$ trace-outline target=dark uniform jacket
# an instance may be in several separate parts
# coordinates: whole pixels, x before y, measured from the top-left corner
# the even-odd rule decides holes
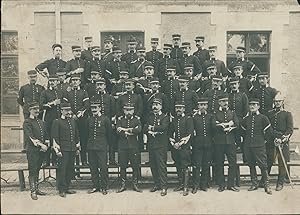
[[[195,91],[197,94],[198,95],[200,96],[201,95],[202,87],[202,81],[200,80],[195,80],[192,76],[189,80],[188,87],[190,89],[193,91]]]
[[[151,92],[153,90],[150,87],[150,83],[153,77],[147,77],[143,76],[136,84],[135,92],[143,96],[145,94],[147,94]]]
[[[125,116],[120,116],[117,121],[116,128],[120,127],[127,128],[132,128],[132,131],[130,135],[125,134],[125,132],[118,132],[119,136],[118,141],[118,146],[119,150],[136,149],[140,148],[139,147],[138,136],[141,131],[142,131],[142,127],[141,122],[138,116],[127,117]]]
[[[175,94],[174,98],[175,104],[178,101],[183,102],[185,105],[185,112],[187,115],[191,115],[192,114],[194,109],[197,107],[198,101],[198,96],[196,92],[189,89],[185,90],[180,90]]]
[[[241,126],[244,131],[243,135],[244,139],[244,145],[250,147],[260,147],[265,146],[265,142],[270,140],[270,138],[272,138],[273,133],[271,125],[269,119],[264,115],[259,113],[259,112],[251,114],[250,115],[250,111],[245,118],[241,121]]]
[[[54,89],[50,87],[49,88],[45,90],[41,93],[40,102],[41,105],[46,112],[45,116],[45,120],[47,121],[49,120],[53,120],[60,117],[60,105],[55,105],[53,104],[49,105],[49,103],[50,103],[57,99],[61,99],[62,101],[62,91],[58,89]]]
[[[203,71],[201,64],[198,58],[192,55],[184,55],[179,59],[178,60],[178,64],[180,72],[180,74],[184,74],[184,67],[188,64],[192,64],[194,68],[194,75],[197,75],[202,73]]]
[[[221,108],[219,108],[216,112],[215,114],[216,124],[221,123],[226,123],[230,121],[233,121],[234,123],[233,127],[239,127],[239,123],[238,119],[236,115],[233,111],[229,109],[225,110],[221,110]],[[214,143],[217,144],[235,144],[235,139],[234,130],[228,133],[225,133],[222,127],[216,125],[216,129],[214,137]]]
[[[176,142],[180,141],[181,139],[190,135],[192,136],[194,131],[193,119],[189,116],[185,115],[179,116],[176,115],[172,120],[172,121],[170,124],[170,132],[169,137],[173,138]],[[185,149],[188,150],[190,149],[191,137],[187,144],[181,146],[181,149]]]
[[[277,91],[275,88],[269,87],[259,87],[253,92],[253,96],[254,98],[258,98],[260,101],[260,109],[259,109],[262,114],[267,114],[267,112],[273,109],[273,101],[277,93]]]
[[[64,60],[56,58],[52,58],[52,59],[47,60],[43,62],[35,67],[35,70],[39,71],[43,71],[46,67],[47,68],[49,75],[53,75],[56,74],[58,68],[65,68],[66,64],[66,62]]]
[[[86,74],[89,79],[91,75],[91,71],[99,71],[100,76],[104,78],[107,78],[106,66],[106,62],[103,60],[98,58],[98,59],[93,58],[89,60],[86,60],[86,67],[85,65],[86,70]]]
[[[269,118],[271,125],[273,129],[275,139],[276,138],[282,138],[283,134],[284,136],[288,136],[292,135],[293,131],[293,118],[291,112],[289,112],[283,109],[279,110],[273,109],[267,113],[267,117]]]
[[[239,92],[233,92],[231,91],[229,95],[229,106],[230,110],[232,110],[237,116],[239,120],[242,120],[247,114],[249,110],[248,98],[246,94],[242,92],[238,91]]]
[[[30,151],[39,151],[40,149],[39,147],[33,146],[35,145],[31,142],[30,138],[40,140],[44,145],[46,140],[49,140],[49,134],[48,134],[45,126],[45,122],[37,118],[33,119],[34,118],[28,118],[27,120],[26,118],[23,124],[24,134],[24,138],[27,143],[27,150]]]
[[[148,52],[146,52],[146,60],[152,62],[152,63],[154,66],[155,71],[157,70],[158,62],[163,56],[164,55],[160,52],[156,50],[154,50],[156,51],[152,50]]]
[[[59,83],[57,86],[58,89],[62,91],[62,92],[67,90],[70,86],[70,84],[66,82],[62,82],[64,83]]]
[[[90,82],[85,84],[84,89],[87,93],[89,98],[92,98],[96,93],[96,85],[94,80],[90,80]]]
[[[138,77],[140,78],[141,77],[144,75],[144,71],[145,63],[147,63],[147,61],[145,60],[138,60],[140,59],[136,60],[135,62],[130,65],[130,76],[131,78]]]
[[[112,130],[111,123],[110,119],[106,116],[101,114],[95,117],[93,116],[88,118],[88,132],[87,137],[88,135],[87,149],[90,150],[95,150],[106,151],[109,144],[111,144],[111,140]]]
[[[212,63],[214,63],[216,65],[217,71],[217,75],[222,75],[220,76],[226,77],[228,75],[228,71],[226,67],[224,62],[218,59],[212,59],[205,61],[204,66],[206,68],[202,68],[206,71],[207,64]],[[207,71],[206,73],[205,71],[204,76],[208,76]]]
[[[162,113],[158,114],[160,113],[155,114],[151,112],[146,123],[144,127],[144,133],[146,133],[148,138],[147,145],[148,143],[149,150],[154,149],[163,148],[167,148],[169,143],[168,136],[169,121],[169,117],[166,114]],[[148,128],[149,125],[154,126],[153,131],[152,129],[149,133]]]
[[[101,113],[108,117],[111,121],[111,119],[116,113],[115,109],[116,107],[115,100],[113,96],[105,92],[104,93],[98,92],[90,99],[92,100],[96,100],[100,102],[101,106]]]
[[[174,100],[175,93],[176,94],[179,90],[179,82],[178,80],[174,78],[175,79],[167,79],[162,81],[161,89],[161,93],[162,92],[167,95],[170,100]]]
[[[199,60],[201,65],[203,65],[205,61],[210,59],[209,51],[206,49],[198,49],[197,51],[192,54],[197,57]]]
[[[196,112],[193,116],[194,131],[194,135],[193,142],[192,144],[193,148],[199,148],[211,146],[213,143],[214,131],[216,123],[216,121],[214,115],[209,113],[204,113]]]
[[[218,90],[212,89],[210,89],[208,90],[203,93],[203,97],[209,98],[208,108],[208,112],[211,113],[215,113],[217,110],[219,106],[218,100],[218,96],[222,94],[224,92],[220,89]]]
[[[163,93],[158,91],[159,92],[155,92],[147,94],[146,93],[143,97],[144,113],[144,114],[148,115],[151,112],[152,108],[152,104],[155,99],[160,99],[162,102],[162,112],[165,113],[169,113],[170,111],[170,105],[168,97]]]
[[[81,111],[86,110],[84,116],[86,116],[90,106],[89,102],[89,98],[87,92],[79,87],[76,89],[77,88],[70,90],[72,91],[65,91],[63,94],[63,100],[70,103],[72,111],[75,115],[79,111]]]
[[[51,132],[52,137],[55,141],[60,147],[61,151],[76,151],[76,144],[78,144],[79,140],[79,133],[76,121],[72,118],[67,118],[64,117],[57,119],[53,122]]]
[[[112,87],[111,94],[115,97],[113,98],[118,99],[119,96],[126,93],[125,85],[124,80],[122,80],[120,79],[118,83],[117,83]]]
[[[103,54],[102,55],[101,59],[102,59],[106,62],[108,62],[112,60],[113,60],[114,57],[113,56],[112,52],[107,52]]]
[[[229,76],[234,76],[233,69],[233,67],[237,64],[241,64],[243,67],[243,71],[242,75],[243,77],[247,77],[247,75],[256,75],[261,72],[260,70],[252,61],[244,59],[236,59],[230,63],[228,67],[231,72],[231,75]]]
[[[85,60],[86,61],[90,61],[93,57],[91,51],[91,49],[89,48],[87,49],[82,51],[81,54],[81,59]]]
[[[79,68],[83,68],[84,70],[82,74],[81,72],[81,80],[82,84],[86,83],[89,77],[87,72],[86,69],[86,61],[84,61],[84,60],[80,58],[75,58],[77,59],[72,59],[68,61],[67,62],[65,68],[65,70],[68,76],[70,72],[75,70]]]
[[[112,60],[107,62],[106,67],[106,74],[107,72],[106,76],[107,78],[112,79],[119,80],[120,76],[119,78],[120,70],[123,68],[128,68],[128,64],[124,61],[118,61],[114,59]]]
[[[170,57],[165,56],[159,60],[158,63],[157,74],[154,74],[159,78],[160,82],[161,82],[166,79],[167,79],[166,72],[167,67],[171,66],[175,66],[177,74],[179,74],[178,64],[176,60]]]
[[[140,118],[143,114],[143,104],[142,97],[138,94],[132,92],[130,93],[126,92],[126,94],[122,95],[117,99],[116,104],[116,112],[117,116],[123,115],[123,106],[128,103],[133,104],[133,105],[135,108],[135,115],[139,116]]]
[[[122,61],[124,61],[129,65],[130,65],[136,62],[138,58],[137,53],[136,55],[136,51],[129,51],[125,53],[121,58]]]
[[[175,59],[176,60],[177,60],[183,57],[183,52],[181,48],[177,46],[177,47],[174,46],[171,51],[171,55],[170,53],[171,58]]]
[[[36,102],[40,103],[40,97],[41,93],[46,89],[44,87],[38,84],[26,84],[20,88],[19,93],[17,100],[18,104],[20,104],[23,108],[25,112],[29,110],[28,109],[27,105],[32,102]]]

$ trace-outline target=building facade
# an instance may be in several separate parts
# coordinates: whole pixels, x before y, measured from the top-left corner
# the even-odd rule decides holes
[[[203,0],[192,1],[184,0],[180,1],[160,0],[119,1],[93,0],[56,0],[50,1],[42,0],[38,1],[32,0],[3,0],[1,9],[2,14],[1,35],[1,149],[22,149],[22,132],[16,128],[22,126],[23,119],[22,112],[16,102],[18,89],[27,82],[27,71],[34,68],[39,63],[52,57],[51,44],[60,42],[63,46],[63,59],[68,61],[71,57],[71,45],[83,45],[83,36],[92,36],[95,44],[102,44],[103,38],[108,35],[114,38],[116,44],[120,44],[121,48],[125,51],[124,41],[131,35],[136,36],[141,44],[150,50],[150,37],[160,37],[160,48],[163,43],[171,42],[171,34],[178,33],[182,35],[182,42],[188,41],[193,44],[195,36],[205,36],[206,47],[213,44],[218,46],[218,59],[229,62],[234,55],[232,51],[237,45],[244,45],[247,50],[247,56],[259,66],[261,70],[270,72],[270,85],[284,92],[286,96],[286,108],[294,113],[294,121],[295,127],[300,127],[300,91],[300,58],[298,52],[300,48],[300,8],[296,0],[264,0],[260,1],[216,0],[209,1]],[[299,142],[300,132],[296,129],[291,141]],[[38,81],[43,82],[42,77]],[[193,46],[193,51],[197,48]]]

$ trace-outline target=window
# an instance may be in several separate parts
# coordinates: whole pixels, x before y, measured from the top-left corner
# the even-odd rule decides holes
[[[256,64],[262,72],[270,72],[269,64],[270,58],[270,32],[264,31],[259,32],[255,31],[251,32],[240,31],[238,32],[227,32],[227,66],[235,59],[235,50],[238,46],[242,46],[246,48],[245,58],[250,60]]]
[[[112,39],[114,47],[115,46],[119,46],[117,47],[121,48],[122,52],[126,52],[127,48],[127,40],[131,37],[135,38],[138,44],[137,43],[137,47],[145,45],[144,44],[144,32],[133,31],[131,32],[101,32],[101,44],[104,44],[104,39],[108,37]]]
[[[18,57],[18,33],[15,31],[2,31],[1,34],[1,114],[8,115],[14,115],[19,114],[19,107],[17,103],[17,100],[19,88],[19,80]]]

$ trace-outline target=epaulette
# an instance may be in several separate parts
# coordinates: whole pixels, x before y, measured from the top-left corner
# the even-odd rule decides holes
[[[139,121],[140,119],[140,117],[136,115],[133,116],[138,119]]]

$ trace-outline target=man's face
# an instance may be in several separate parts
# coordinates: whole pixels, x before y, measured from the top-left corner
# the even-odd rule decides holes
[[[211,58],[216,58],[216,50],[212,49],[214,50],[209,50],[210,59]]]
[[[156,50],[158,46],[158,42],[151,42],[151,45],[152,49]]]
[[[208,103],[199,103],[198,106],[198,110],[199,108],[200,112],[205,112],[208,108]]]
[[[62,49],[59,47],[55,47],[53,51],[54,57],[57,58],[61,58],[62,53]]]
[[[35,84],[37,81],[37,76],[28,76],[29,81],[31,84]]]
[[[212,85],[213,89],[217,89],[221,86],[222,82],[221,80],[217,80],[213,79],[212,81]]]
[[[236,51],[236,57],[237,59],[241,59],[244,58],[245,54],[243,51]]]
[[[181,39],[179,38],[173,38],[172,42],[173,40],[173,45],[178,47],[178,45],[179,47],[181,43]]]
[[[158,82],[152,82],[150,85],[150,86],[153,91],[157,91],[158,90],[160,86]]]
[[[186,89],[188,85],[188,82],[186,81],[180,81],[179,84],[180,89]]]
[[[50,79],[49,81],[49,85],[54,88],[56,87],[58,83],[58,79]]]
[[[102,92],[105,90],[106,86],[107,85],[103,82],[100,82],[96,83],[96,90]]]
[[[192,77],[193,75],[193,69],[191,68],[187,69],[184,69],[184,74],[188,76],[188,77]]]
[[[213,76],[217,74],[217,70],[214,66],[214,68],[209,68],[207,71],[209,75],[209,76]]]
[[[130,109],[124,108],[124,114],[129,117],[133,116],[134,112],[134,109]]]
[[[61,111],[62,115],[66,117],[67,118],[71,118],[72,114],[72,113],[71,109],[67,108],[69,109],[62,109]]]
[[[175,106],[175,111],[177,115],[182,115],[185,111],[185,107],[183,106]]]
[[[268,78],[263,76],[264,77],[258,77],[258,81],[261,86],[266,86],[268,82]]]
[[[220,100],[219,103],[220,107],[223,108],[227,108],[228,106],[228,100]]]
[[[154,113],[157,113],[161,111],[162,107],[163,106],[159,103],[155,102],[152,104],[152,109]]]
[[[151,77],[154,75],[154,69],[152,67],[148,67],[144,69],[144,73],[146,75],[144,76]]]
[[[204,45],[204,41],[200,40],[194,42],[196,42],[196,47],[198,48],[202,48]]]
[[[172,78],[176,75],[176,71],[174,70],[167,70],[166,73],[168,78]]]
[[[241,67],[236,67],[238,68],[234,68],[234,73],[236,77],[241,77],[241,76],[243,72],[243,68]]]
[[[90,39],[86,40],[85,39],[85,44],[87,48],[90,48],[92,44],[92,40]]]
[[[144,50],[139,50],[138,52],[137,50],[137,55],[139,59],[143,59],[144,60],[146,56],[146,54]]]
[[[164,48],[163,51],[164,55],[169,56],[171,52],[171,49],[167,48]]]
[[[259,104],[255,103],[251,103],[250,102],[249,107],[250,112],[257,112],[259,110],[260,106]]]
[[[137,45],[136,43],[128,43],[128,50],[135,50]]]
[[[99,78],[100,76],[98,72],[96,73],[91,73],[91,79],[94,80],[100,79]]]
[[[29,112],[31,113],[29,114],[35,117],[37,117],[39,114],[39,107],[33,107],[35,108],[30,108]]]
[[[101,110],[101,106],[100,105],[94,106],[95,105],[91,106],[91,109],[93,116],[97,116],[98,114]]]
[[[129,77],[128,73],[120,73],[120,79],[128,79]]]
[[[283,106],[283,102],[285,101],[281,100],[274,100],[274,104],[276,108],[281,108]]]
[[[254,77],[256,76],[248,75],[247,74],[247,79],[252,82],[254,82],[256,78]]]
[[[78,87],[80,85],[81,81],[80,79],[72,79],[72,83],[73,87]]]
[[[187,46],[183,46],[185,47],[182,47],[183,54],[188,55],[190,53],[191,47]]]
[[[58,75],[58,80],[59,82],[63,82],[66,78],[66,77],[65,73],[64,75]]]
[[[111,50],[113,46],[112,42],[108,41],[104,42],[104,49],[107,51]]]
[[[230,82],[230,87],[232,91],[237,91],[238,90],[240,85],[239,82],[232,82],[231,84]]]
[[[92,51],[92,54],[94,58],[100,58],[101,57],[101,53],[100,49],[96,49]]]
[[[126,82],[125,84],[125,88],[127,92],[131,92],[134,88],[134,83],[132,82]]]
[[[80,58],[81,56],[81,50],[74,50],[73,52],[73,56],[76,58]]]
[[[118,51],[119,52],[115,52],[114,51],[113,56],[116,60],[121,60],[122,54],[122,52]]]

